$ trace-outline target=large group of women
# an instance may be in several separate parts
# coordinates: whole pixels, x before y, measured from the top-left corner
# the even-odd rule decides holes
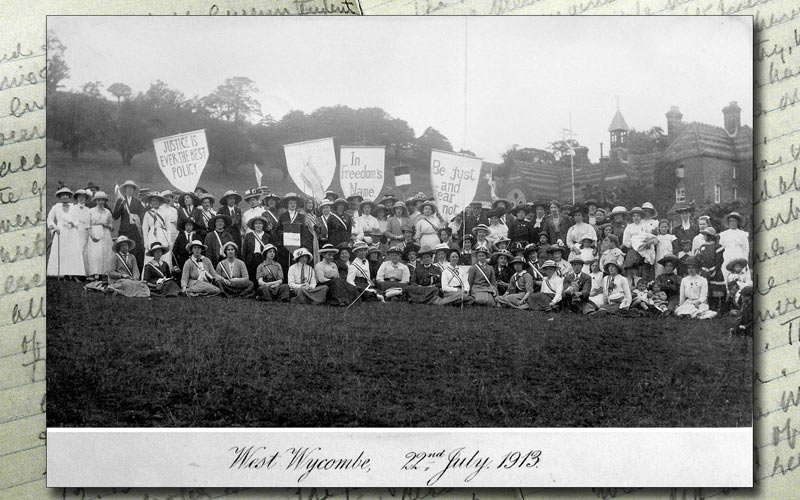
[[[115,189],[113,203],[95,184],[73,191],[62,185],[46,220],[51,238],[47,275],[85,280],[87,289],[136,297],[210,296],[253,297],[258,300],[347,306],[366,301],[400,301],[436,305],[474,305],[545,311],[631,315],[673,315],[704,319],[746,308],[752,292],[749,234],[742,229],[744,217],[736,211],[725,216],[726,229],[718,233],[707,216],[695,217],[691,204],[675,208],[679,220],[660,219],[651,202],[628,210],[623,206],[603,207],[594,199],[573,207],[556,201],[518,205],[496,198],[488,210],[476,201],[449,222],[439,214],[435,200],[420,193],[404,201],[387,194],[378,202],[328,191],[323,200],[306,199],[292,192],[281,197],[260,186],[241,195],[227,190],[219,199],[201,187],[191,193],[141,190],[135,182],[128,180]]]

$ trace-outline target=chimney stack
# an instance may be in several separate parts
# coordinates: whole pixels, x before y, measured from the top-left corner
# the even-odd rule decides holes
[[[730,135],[735,135],[738,131],[740,127],[741,114],[741,110],[736,101],[731,101],[729,105],[723,108],[724,122],[724,127]]]
[[[666,114],[667,122],[667,135],[671,138],[676,137],[680,131],[682,126],[682,118],[683,116],[680,112],[678,106],[671,106],[669,110]]]

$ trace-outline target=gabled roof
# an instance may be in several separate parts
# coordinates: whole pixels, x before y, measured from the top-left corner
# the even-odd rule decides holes
[[[623,130],[628,131],[629,129],[619,109],[618,108],[608,128],[609,132],[617,130]]]
[[[741,159],[752,158],[752,130],[746,126],[740,128],[733,137],[722,127],[696,122],[685,123],[680,133],[665,151],[662,158],[672,160],[680,160],[697,156],[710,156],[735,161]]]

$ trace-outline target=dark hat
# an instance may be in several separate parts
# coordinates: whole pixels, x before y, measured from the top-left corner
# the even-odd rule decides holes
[[[674,254],[668,253],[658,260],[658,264],[662,265],[663,266],[664,265],[668,262],[672,262],[673,265],[677,266],[679,259]]]
[[[483,253],[488,257],[491,253],[489,249],[484,245],[479,245],[474,248],[472,252],[477,255],[479,253]]]
[[[512,266],[517,263],[519,263],[523,265],[524,266],[527,264],[525,260],[523,258],[519,257],[515,257],[508,263]]]
[[[525,241],[516,241],[512,243],[511,243],[508,249],[512,253],[520,251],[524,251],[525,246],[526,248],[527,242]]]
[[[389,248],[388,248],[386,252],[387,255],[393,253],[399,254],[401,255],[403,254],[403,250],[399,249],[401,248],[397,246],[393,246]]]
[[[169,251],[169,247],[159,242],[153,242],[148,250],[147,249],[146,255],[152,257],[155,250],[161,250],[162,254],[167,252]]]
[[[604,269],[603,269],[606,274],[609,274],[608,270],[610,266],[612,266],[616,267],[619,273],[623,273],[623,269],[621,265],[616,261],[609,261],[604,265]]]
[[[258,215],[248,220],[247,224],[246,224],[249,229],[253,230],[254,228],[254,223],[257,221],[261,221],[265,229],[269,221],[267,219],[260,215]]]
[[[736,258],[727,263],[726,268],[729,272],[732,272],[735,265],[741,265],[743,269],[748,266],[748,260],[745,258]]]
[[[181,231],[185,231],[185,227],[186,223],[190,223],[193,225],[193,229],[198,226],[198,224],[194,219],[190,217],[191,218],[180,218],[177,223],[177,228]]]
[[[447,236],[452,236],[452,234],[453,232],[451,227],[447,226],[443,227],[441,227],[438,231],[438,233],[441,233],[443,231],[447,233],[449,235]]]
[[[570,211],[570,215],[573,216],[578,213],[579,213],[584,216],[588,214],[588,207],[582,204],[575,204]]]
[[[499,202],[500,203],[504,203],[504,209],[507,210],[515,205],[514,204],[514,203],[507,199],[503,198],[498,198],[493,201],[491,207],[493,209],[498,209]]]
[[[605,237],[605,238],[610,239],[608,240],[612,242],[617,246],[619,246],[619,238],[614,234],[610,234]]]
[[[418,252],[420,248],[417,244],[412,243],[406,245],[402,252],[402,257],[404,260],[408,260],[408,253],[413,251],[414,253]]]
[[[523,255],[527,260],[527,256],[532,253],[537,253],[538,255],[538,248],[536,244],[532,243],[526,245],[523,250]]]
[[[599,204],[599,203],[596,199],[592,198],[588,198],[584,203],[588,206],[589,205],[593,205],[598,206]]]
[[[393,206],[398,200],[398,198],[388,193],[384,194],[380,201],[380,204],[385,205],[387,208]]]
[[[336,206],[342,204],[346,207],[348,207],[349,206],[348,201],[342,198],[338,198],[333,202],[334,210]]]
[[[222,214],[217,214],[210,218],[208,222],[208,227],[209,231],[215,230],[216,220],[221,219],[225,222],[225,227],[231,226],[231,219],[229,216]]]
[[[255,189],[252,189],[245,191],[243,199],[248,202],[251,199],[261,199],[262,193],[258,191]]]
[[[476,242],[475,241],[475,237],[471,234],[465,234],[462,238],[462,242],[465,241],[469,240],[472,243]]]
[[[687,267],[691,266],[699,269],[699,263],[698,259],[694,256],[689,256],[684,262],[684,263]]]
[[[556,244],[552,244],[554,245],[549,246],[547,250],[547,254],[551,254],[557,251],[561,252],[562,256],[568,254],[569,252],[567,248],[563,246]]]
[[[435,253],[435,247],[425,246],[418,250],[417,252],[418,256],[422,256],[427,254],[431,254],[431,255]]]
[[[335,199],[339,198],[339,196],[336,192],[331,190],[327,190],[326,192],[325,190],[325,198],[332,197]]]
[[[89,181],[87,184],[86,189],[93,189],[100,190],[99,186],[94,183],[95,182]]]

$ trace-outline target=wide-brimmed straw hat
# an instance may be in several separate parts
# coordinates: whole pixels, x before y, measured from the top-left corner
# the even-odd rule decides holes
[[[304,199],[296,193],[292,192],[288,192],[282,199],[282,201],[287,202],[291,200],[295,200],[296,201],[298,206],[302,206],[304,202]]]
[[[228,241],[223,244],[220,250],[222,254],[224,254],[228,246],[233,246],[236,252],[238,252],[238,246],[235,242],[231,241]]]
[[[136,242],[130,239],[124,235],[120,235],[116,240],[112,246],[112,251],[117,252],[120,244],[124,243],[128,243],[128,250],[131,251],[136,246]]]
[[[73,191],[71,190],[66,186],[63,186],[57,190],[55,194],[56,197],[58,197],[62,194],[66,194],[70,195],[70,198],[73,194]]]
[[[421,204],[420,209],[420,213],[425,206],[430,206],[432,209],[432,214],[436,214],[438,210],[437,206],[435,202],[430,200],[426,200]]]
[[[192,240],[191,242],[187,243],[186,248],[185,246],[186,251],[191,253],[193,247],[198,246],[200,246],[204,252],[207,248],[207,246],[203,244],[204,243],[199,240]]]
[[[496,262],[499,257],[504,256],[508,259],[513,259],[514,256],[507,250],[500,250],[502,251],[497,251],[492,253],[491,255],[491,259]]]
[[[667,253],[669,254],[665,254],[662,258],[657,261],[657,263],[663,266],[664,265],[668,262],[672,262],[676,267],[679,262],[679,258],[673,254],[671,253]]]
[[[157,199],[161,204],[166,203],[166,199],[159,193],[161,192],[151,192],[153,193],[149,193],[143,198],[142,202],[143,201],[147,204],[149,204],[152,199]]]
[[[332,208],[333,204],[333,202],[332,201],[328,199],[324,199],[319,203],[318,208],[319,209],[321,210],[323,207],[327,206]]]
[[[733,218],[737,219],[740,226],[742,225],[744,221],[744,217],[739,213],[735,211],[732,212],[726,215],[725,219],[726,221],[731,218]]]
[[[250,190],[245,191],[243,199],[248,202],[251,199],[259,199],[259,202],[263,194],[259,192],[254,189],[250,189]]]
[[[210,193],[205,192],[207,193],[203,193],[197,197],[201,204],[204,200],[208,199],[212,205],[214,204],[216,200],[214,196]]]
[[[748,260],[745,258],[735,258],[726,264],[726,268],[729,272],[733,272],[733,268],[736,264],[741,265],[743,269],[748,266]]]
[[[369,250],[369,245],[362,241],[357,241],[353,246],[351,250],[354,255],[357,251],[364,250]]]
[[[484,231],[488,234],[490,232],[489,227],[484,224],[479,224],[472,229],[472,234],[477,236],[477,232],[480,231]]]
[[[706,235],[714,238],[718,237],[716,229],[712,226],[710,226],[705,229],[701,231],[700,230],[700,234]]]
[[[644,210],[650,210],[652,213],[652,217],[654,218],[658,217],[658,213],[653,204],[649,202],[644,202],[646,203],[643,203],[641,208]]]
[[[260,215],[257,216],[255,216],[248,220],[247,224],[246,224],[249,229],[253,230],[254,228],[254,223],[257,221],[261,221],[265,229],[269,221],[267,219]]]
[[[346,199],[342,198],[337,198],[333,203],[334,208],[338,205],[344,205],[346,209],[348,206],[349,208],[349,204]]]
[[[540,266],[542,270],[549,268],[553,268],[557,269],[558,267],[555,263],[554,261],[548,259],[543,262]]]
[[[616,261],[610,261],[605,264],[603,269],[604,273],[609,274],[609,267],[612,266],[616,267],[620,275],[623,271],[623,270],[622,266]]]
[[[78,196],[83,196],[87,199],[91,199],[91,194],[86,190],[82,188],[77,190],[73,193],[72,197],[77,200]]]
[[[629,213],[632,215],[636,213],[640,214],[640,215],[644,213],[643,209],[640,207],[636,206],[632,208]]]
[[[367,199],[363,200],[359,203],[359,212],[363,211],[363,207],[366,205],[370,206],[373,212],[375,211],[377,207],[377,202],[376,204],[373,200]]]
[[[170,250],[169,249],[166,245],[161,243],[162,242],[153,242],[150,247],[146,252],[146,255],[152,257],[155,250],[162,250],[162,254],[166,253]]]
[[[126,186],[130,186],[134,187],[137,191],[141,189],[140,188],[134,181],[130,180],[127,180],[124,182],[119,186],[120,190],[123,190]]]
[[[215,228],[217,218],[224,220],[226,228],[231,225],[231,218],[227,215],[221,214],[217,214],[208,220],[208,229],[212,232]]]
[[[472,249],[472,253],[476,254],[480,253],[484,253],[487,257],[491,255],[491,253],[489,249],[486,245],[481,244]]]
[[[390,207],[394,205],[398,200],[398,198],[391,194],[387,193],[385,194],[384,194],[380,201],[380,204],[387,206],[385,207]]]
[[[611,216],[618,215],[624,215],[628,214],[628,213],[627,209],[623,206],[615,206],[611,211],[609,215]]]
[[[270,243],[267,243],[262,249],[261,253],[265,255],[269,250],[273,250],[277,255],[277,247],[274,245]]]
[[[324,194],[325,199],[326,198],[330,196],[334,198],[335,199],[339,198],[339,194],[332,190],[326,190]]]
[[[305,256],[310,257],[308,258],[313,258],[313,256],[306,248],[302,247],[300,247],[293,252],[293,260],[297,261],[300,257]]]
[[[517,256],[519,257],[514,257],[514,258],[510,260],[509,265],[513,267],[513,266],[515,263],[519,263],[523,265],[524,266],[527,264],[525,260],[521,257]]]
[[[435,251],[434,247],[427,246],[423,246],[422,248],[417,251],[418,256],[421,256],[428,254],[434,255]]]
[[[221,196],[220,201],[223,202],[227,203],[227,198],[231,196],[235,197],[236,201],[235,200],[234,204],[239,204],[242,200],[242,196],[239,194],[234,190],[228,190]]]
[[[325,245],[317,251],[321,254],[326,253],[330,253],[337,254],[339,253],[339,249],[338,249],[334,246],[331,244],[325,244]]]
[[[108,198],[107,194],[103,191],[98,190],[92,197],[92,200],[96,200],[103,199],[107,201],[109,199]]]

